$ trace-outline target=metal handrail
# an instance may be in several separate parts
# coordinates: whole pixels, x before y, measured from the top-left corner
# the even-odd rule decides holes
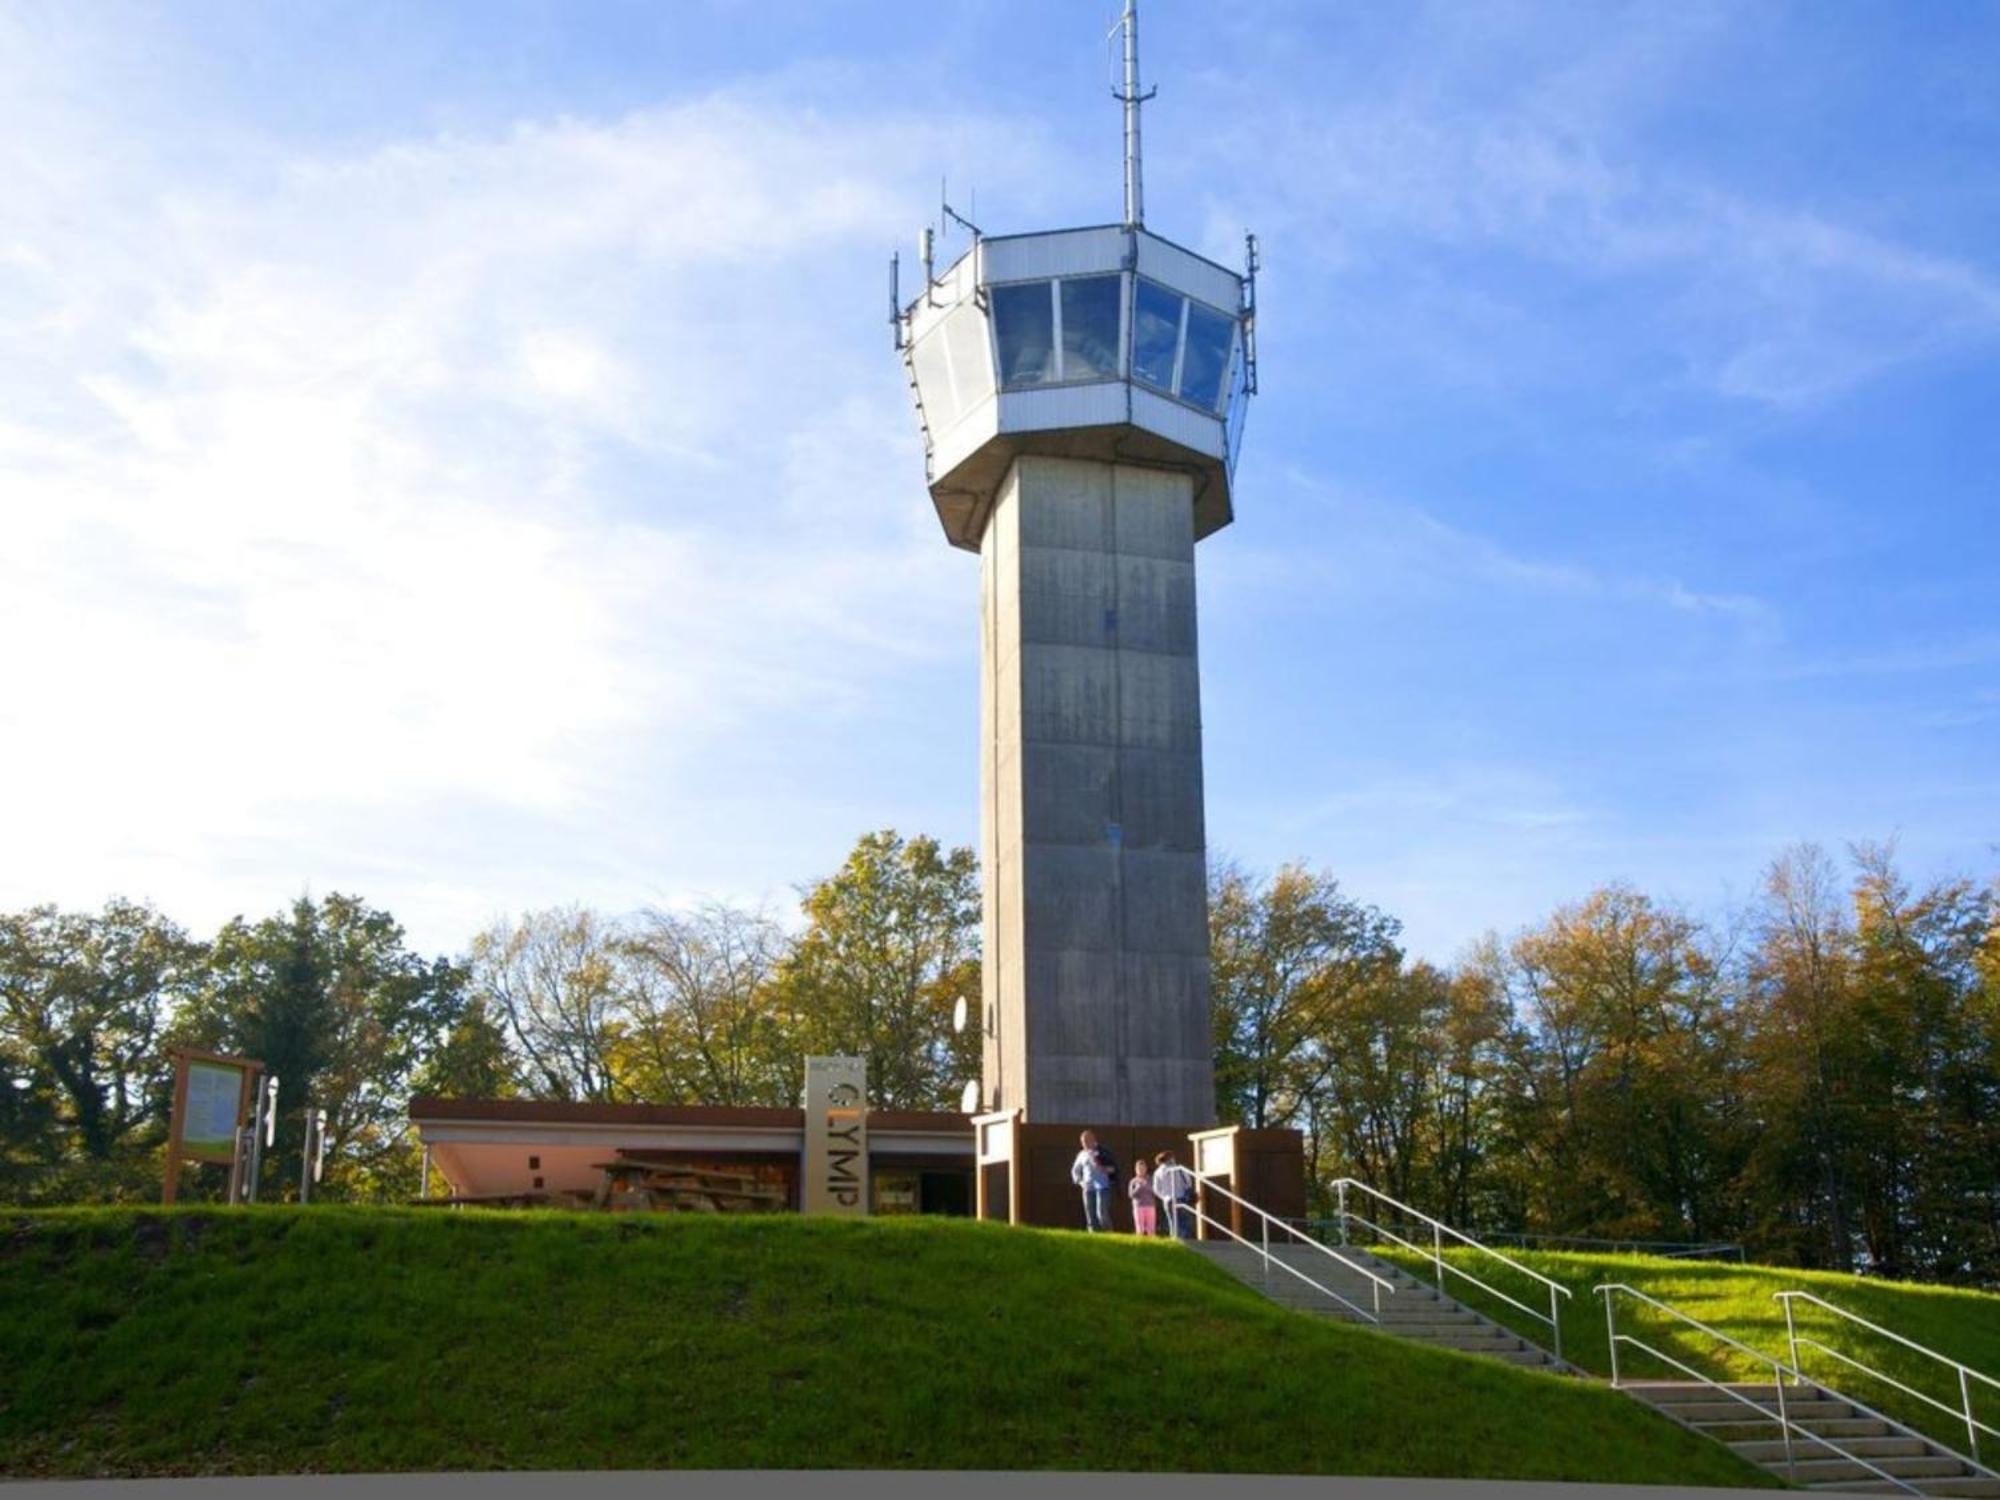
[[[1380,1324],[1380,1287],[1374,1289],[1375,1309],[1372,1313],[1281,1259],[1270,1255],[1266,1247],[1261,1251],[1267,1281],[1270,1267],[1274,1263],[1280,1268],[1319,1292],[1344,1306],[1361,1318],[1372,1323]],[[1190,1202],[1181,1205],[1201,1221],[1217,1229],[1253,1251],[1260,1248]]]
[[[1428,1253],[1437,1271],[1439,1291],[1446,1290],[1446,1273],[1455,1274],[1498,1299],[1550,1326],[1553,1353],[1559,1361],[1563,1355],[1559,1298],[1572,1298],[1572,1290],[1547,1276],[1539,1273],[1451,1226],[1353,1178],[1342,1178],[1334,1182],[1343,1243],[1348,1219],[1354,1219],[1376,1233],[1416,1253],[1425,1254],[1423,1247],[1347,1208],[1347,1190],[1352,1187],[1431,1228],[1431,1245]],[[1548,1288],[1549,1309],[1546,1314],[1530,1307],[1457,1266],[1448,1265],[1443,1255],[1443,1238],[1448,1235],[1461,1244],[1485,1254]]]
[[[1191,1175],[1204,1191],[1213,1191],[1258,1215],[1262,1223],[1262,1245],[1252,1242],[1204,1211],[1196,1201],[1183,1200],[1179,1205],[1193,1213],[1197,1219],[1220,1230],[1234,1240],[1259,1253],[1262,1259],[1266,1281],[1273,1263],[1370,1322],[1379,1324],[1381,1320],[1381,1296],[1385,1289],[1393,1296],[1396,1290],[1394,1283],[1295,1229],[1289,1224],[1215,1182],[1211,1176],[1189,1168]],[[1270,1228],[1273,1223],[1301,1243],[1327,1256],[1348,1270],[1359,1274],[1371,1283],[1373,1313],[1315,1280],[1281,1258],[1272,1255],[1269,1242]]]
[[[1495,1298],[1550,1326],[1556,1354],[1560,1356],[1560,1327],[1553,1313],[1544,1313],[1524,1303],[1459,1267],[1447,1266],[1451,1271]],[[1424,1253],[1421,1248],[1382,1225],[1350,1210],[1348,1217],[1382,1236],[1419,1254]],[[1443,1279],[1440,1275],[1440,1289],[1443,1289]]]
[[[1795,1383],[1804,1384],[1798,1370],[1624,1283],[1607,1283],[1592,1289],[1604,1297],[1612,1387],[1621,1387],[1617,1349],[1621,1342],[1647,1353],[1753,1410],[1760,1420],[1776,1420],[1784,1443],[1786,1468],[1796,1477],[1797,1458],[1793,1438],[1794,1433],[1912,1494],[1921,1495],[1923,1490],[1792,1420],[1787,1409],[1785,1376],[1790,1375]],[[1775,1415],[1726,1383],[1719,1381],[1635,1337],[1617,1331],[1614,1294],[1623,1293],[1662,1312],[1771,1368],[1778,1403]],[[1861,1403],[1831,1391],[1827,1393],[1876,1417],[1881,1417]]]
[[[1978,1420],[1974,1415],[1970,1382],[1975,1380],[2000,1391],[1999,1381],[1952,1358],[1805,1291],[1789,1290],[1772,1294],[1784,1306],[1792,1366],[1800,1370],[1799,1347],[1803,1343],[1966,1424],[1970,1455],[1957,1455],[1990,1474],[1995,1473],[1979,1458],[1979,1433],[2000,1437],[2000,1430]],[[1803,1300],[1953,1369],[1957,1374],[1962,1407],[1955,1408],[1905,1384],[1891,1376],[1797,1331],[1793,1307],[1794,1300]]]

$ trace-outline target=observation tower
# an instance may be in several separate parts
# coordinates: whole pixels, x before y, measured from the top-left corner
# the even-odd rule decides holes
[[[1255,390],[1255,238],[1247,236],[1241,273],[1187,250],[1145,227],[1142,185],[1137,15],[1129,0],[1120,19],[1124,145],[1124,216],[1120,223],[988,236],[946,205],[943,229],[967,242],[948,266],[936,267],[937,231],[922,233],[922,290],[904,304],[892,265],[892,318],[922,426],[929,490],[947,541],[980,556],[982,857],[984,972],[982,1077],[965,1102],[1033,1126],[1152,1127],[1127,1140],[1180,1139],[1215,1123],[1194,545],[1233,519],[1232,477],[1248,399]]]

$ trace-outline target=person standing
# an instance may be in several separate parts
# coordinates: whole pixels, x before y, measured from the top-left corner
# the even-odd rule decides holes
[[[1079,1152],[1072,1165],[1072,1181],[1081,1189],[1086,1227],[1089,1232],[1104,1232],[1110,1229],[1110,1193],[1118,1171],[1115,1159],[1101,1146],[1095,1133],[1087,1130],[1081,1133]]]
[[[1135,1174],[1128,1185],[1127,1192],[1132,1204],[1134,1232],[1143,1237],[1152,1237],[1156,1234],[1157,1196],[1151,1181],[1150,1164],[1141,1155],[1135,1163]]]
[[[1153,1182],[1154,1193],[1166,1207],[1168,1223],[1173,1237],[1182,1240],[1192,1239],[1193,1215],[1191,1204],[1195,1194],[1195,1185],[1192,1171],[1177,1162],[1173,1151],[1164,1151],[1157,1156]]]

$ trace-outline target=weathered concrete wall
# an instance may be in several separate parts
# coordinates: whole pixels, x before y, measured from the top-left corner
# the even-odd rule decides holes
[[[1088,460],[1022,457],[1009,472],[982,541],[982,760],[987,1107],[1024,1106],[1029,1121],[1198,1126],[1214,1120],[1191,478],[1178,473]]]

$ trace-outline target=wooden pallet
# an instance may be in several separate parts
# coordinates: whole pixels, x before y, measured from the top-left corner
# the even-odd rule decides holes
[[[786,1193],[760,1184],[753,1176],[666,1164],[625,1160],[594,1165],[603,1174],[594,1205],[606,1211],[733,1213],[781,1211],[789,1206]]]

